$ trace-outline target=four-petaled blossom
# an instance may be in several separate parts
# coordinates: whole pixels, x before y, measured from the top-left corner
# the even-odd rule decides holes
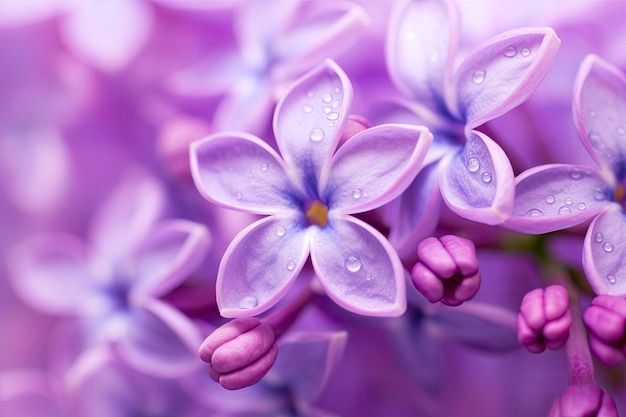
[[[526,100],[545,76],[561,43],[551,28],[525,28],[508,31],[490,39],[472,51],[454,72],[459,34],[458,13],[454,4],[448,0],[399,1],[390,25],[387,44],[387,65],[393,81],[411,100],[398,104],[416,115],[418,123],[426,126],[434,133],[435,141],[425,163],[425,168],[398,203],[401,214],[389,220],[392,224],[390,239],[402,254],[415,247],[415,242],[428,224],[435,226],[440,206],[424,196],[425,192],[440,194],[452,211],[467,219],[491,225],[501,223],[507,219],[513,208],[514,174],[507,156],[496,142],[476,128],[510,110]],[[437,173],[433,174],[426,166],[432,163]],[[439,184],[425,188],[424,182]]]
[[[398,196],[415,177],[432,139],[430,132],[422,127],[399,125],[381,125],[360,132],[336,150],[347,118],[352,96],[352,87],[347,77],[334,61],[328,60],[301,78],[278,104],[273,121],[276,141],[283,158],[258,137],[243,133],[217,133],[191,145],[191,163],[194,180],[201,194],[210,201],[226,207],[269,216],[252,224],[236,237],[224,254],[217,276],[217,302],[222,316],[233,317],[259,314],[277,303],[294,281],[310,254],[314,269],[326,293],[342,307],[361,314],[386,316],[402,314],[406,308],[405,289],[405,272],[397,254],[386,239],[375,228],[350,215],[375,209]]]
[[[573,115],[579,137],[590,154],[597,163],[599,167],[567,164],[552,164],[529,169],[516,177],[516,194],[513,215],[505,224],[507,228],[528,233],[545,233],[573,226],[593,218],[585,237],[583,253],[583,265],[586,276],[596,294],[626,295],[626,240],[623,233],[626,222],[624,214],[626,170],[626,76],[618,69],[594,55],[589,55],[581,63],[574,86]]]
[[[618,417],[617,407],[613,398],[603,389],[597,385],[593,384],[579,385],[571,385],[564,391],[560,397],[555,400],[548,414],[548,417],[589,417],[593,416],[600,417]]]
[[[623,362],[626,354],[626,298],[607,295],[602,295],[594,298],[591,304],[584,313],[583,318],[589,330],[589,342],[591,351],[597,356],[600,361],[609,366],[615,366]]]
[[[417,252],[419,260],[412,270],[412,281],[416,288],[431,302],[441,302],[447,305],[456,306],[474,297],[478,291],[480,284],[480,273],[474,245],[472,241],[453,235],[446,235],[438,239],[434,237],[427,238],[418,245]]]
[[[536,289],[526,294],[522,300],[517,320],[518,341],[532,353],[540,353],[547,349],[559,349],[566,343],[572,321],[572,317],[569,308],[569,301],[567,291],[562,285],[552,285],[545,288]]]

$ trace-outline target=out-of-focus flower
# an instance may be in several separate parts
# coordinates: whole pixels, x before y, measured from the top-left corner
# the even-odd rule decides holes
[[[498,144],[476,128],[508,111],[526,100],[545,76],[561,42],[550,28],[524,28],[505,32],[485,42],[466,56],[461,65],[454,70],[459,34],[457,10],[453,2],[440,0],[418,1],[399,1],[389,28],[387,50],[387,62],[390,74],[398,88],[408,96],[411,100],[400,100],[402,105],[416,116],[417,123],[427,125],[433,132],[435,140],[425,164],[438,163],[438,173],[422,180],[419,176],[398,203],[400,214],[392,222],[390,239],[401,253],[414,246],[423,218],[438,219],[439,206],[431,204],[429,198],[418,198],[423,183],[437,181],[441,187],[428,187],[433,193],[441,191],[441,196],[451,210],[465,218],[490,225],[502,223],[510,214],[513,206],[514,176],[509,160]],[[422,175],[426,175],[430,172],[425,168]]]
[[[70,234],[50,233],[34,236],[18,244],[11,250],[7,259],[13,288],[22,299],[34,308],[49,314],[79,317],[82,321],[85,346],[102,343],[112,343],[121,356],[137,369],[159,375],[176,375],[187,372],[197,366],[194,353],[201,340],[198,328],[181,313],[159,299],[186,279],[202,260],[209,245],[209,232],[204,226],[184,219],[158,220],[163,206],[164,193],[159,183],[142,175],[129,179],[107,200],[93,220],[89,244]]]
[[[413,285],[431,302],[440,302],[452,306],[456,306],[470,299],[478,292],[480,284],[480,275],[474,243],[469,240],[452,235],[446,235],[439,238],[430,237],[419,243],[417,250],[419,262],[413,267],[412,274]]]
[[[539,353],[547,349],[560,349],[566,342],[568,337],[572,319],[569,309],[569,303],[567,291],[562,285],[552,285],[545,288],[536,289],[526,294],[522,301],[517,321],[519,342],[533,353]]]
[[[598,163],[598,167],[566,164],[551,164],[529,169],[516,178],[516,193],[513,215],[504,225],[508,228],[529,233],[544,233],[573,226],[594,218],[586,233],[583,253],[583,266],[588,280],[596,294],[626,295],[625,261],[622,255],[626,247],[622,232],[625,222],[623,205],[624,201],[625,160],[626,118],[626,78],[621,71],[594,55],[588,55],[581,64],[574,87],[573,111],[575,124],[580,138],[594,160]]]
[[[623,362],[626,354],[626,299],[620,296],[600,295],[592,300],[591,304],[585,311],[583,315],[583,319],[589,330],[589,342],[591,350],[604,364],[611,366],[615,366]]]
[[[314,268],[327,294],[342,307],[360,314],[385,316],[402,314],[405,308],[405,272],[396,253],[386,239],[371,226],[350,215],[374,209],[398,196],[416,175],[433,136],[423,126],[383,125],[362,131],[336,150],[345,124],[352,97],[351,84],[341,69],[330,59],[300,79],[278,105],[274,119],[274,130],[282,158],[260,138],[244,133],[216,134],[192,144],[191,151],[193,177],[201,194],[210,201],[226,207],[270,216],[261,219],[242,231],[233,241],[223,257],[217,277],[217,301],[222,315],[228,317],[249,316],[261,313],[279,301],[299,274],[310,253]]]
[[[614,399],[609,395],[603,389],[596,385],[572,385],[566,389],[560,397],[553,404],[548,414],[548,417],[619,417]]]

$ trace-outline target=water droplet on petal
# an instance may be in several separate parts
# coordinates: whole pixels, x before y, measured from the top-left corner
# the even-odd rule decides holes
[[[237,200],[241,200],[243,197],[243,196],[241,192],[237,192],[236,191],[235,196]]]
[[[323,98],[322,96],[322,101],[325,103],[330,103],[333,99],[331,94],[327,93],[328,94],[324,94]]]
[[[523,48],[521,51],[521,55],[525,57],[529,56],[531,54],[531,50],[528,48]]]
[[[571,169],[569,174],[572,179],[577,180],[581,179],[583,176],[583,172],[578,168],[574,168],[572,169]]]
[[[352,193],[352,197],[355,199],[360,199],[362,196],[362,190],[360,189],[355,189]]]
[[[589,140],[592,146],[596,148],[597,148],[600,146],[601,142],[601,137],[599,134],[595,133],[591,133],[590,135],[589,133]]]
[[[278,237],[282,237],[286,235],[286,228],[282,226],[279,226],[276,230],[275,232]]]
[[[311,113],[313,111],[313,107],[310,105],[306,105],[303,107],[303,111],[306,113]]]
[[[265,162],[264,162],[260,164],[260,167],[261,171],[265,172],[268,171],[269,167],[269,164]]]
[[[598,201],[601,201],[605,199],[606,197],[605,191],[601,188],[597,187],[598,188],[594,188],[593,195],[594,199]]]
[[[308,91],[307,93],[307,97],[311,98],[312,97],[314,96],[314,92],[312,91]]]
[[[626,128],[623,127],[625,126],[619,125],[616,129],[617,133],[620,135],[625,135],[626,133]]]
[[[492,180],[492,175],[488,172],[483,172],[481,176],[482,181],[485,183],[490,183]]]
[[[596,116],[596,111],[592,109],[588,110],[588,115],[593,118],[594,117]]]
[[[471,157],[466,161],[466,165],[469,171],[472,172],[476,172],[479,170],[480,166],[480,161],[479,159],[475,157]]]
[[[289,260],[287,264],[287,268],[289,271],[293,271],[295,269],[296,265],[296,264],[293,260]]]
[[[505,49],[504,54],[505,56],[510,58],[515,56],[517,53],[517,49],[515,46],[511,45],[512,46],[509,46]]]
[[[256,296],[252,295],[248,295],[240,300],[239,307],[242,309],[249,309],[254,308],[258,306],[258,300]]]
[[[568,206],[573,204],[573,199],[569,197],[566,197],[564,201],[567,206],[568,204]]]
[[[595,241],[598,243],[602,242],[604,240],[604,236],[602,232],[596,232],[594,236]]]
[[[569,214],[573,213],[572,212],[571,208],[568,206],[561,206],[558,211],[558,214],[564,215]]]
[[[550,194],[547,197],[546,195],[545,202],[548,204],[554,204],[556,200],[556,197],[554,195]]]
[[[486,75],[486,71],[482,70],[478,70],[473,74],[473,78],[472,79],[475,84],[482,84],[485,80]]]
[[[578,210],[582,211],[586,209],[586,204],[582,202],[577,205]]]
[[[345,261],[345,266],[348,271],[353,272],[358,272],[361,268],[362,265],[360,259],[355,256],[348,256]]]
[[[341,92],[339,91],[341,91],[339,87],[335,87],[334,92],[337,94]]]
[[[325,114],[329,114],[332,110],[330,107],[326,107],[323,109],[323,113]]]
[[[613,244],[609,242],[605,242],[603,245],[603,250],[608,253],[612,252],[614,250],[614,246]]]
[[[328,113],[327,119],[333,121],[338,119],[339,118],[339,114],[337,112],[333,112],[329,114]]]
[[[537,217],[545,215],[544,214],[542,211],[536,208],[532,208],[534,209],[529,209],[526,214],[529,216],[533,217]]]
[[[606,276],[609,283],[614,284],[616,283],[617,279],[615,275],[610,274]]]
[[[336,100],[331,104],[333,105],[331,105],[333,109],[335,109],[339,108],[340,102],[337,100]]]
[[[309,137],[312,141],[317,142],[318,142],[324,139],[325,134],[322,128],[314,128],[312,129],[311,129]]]

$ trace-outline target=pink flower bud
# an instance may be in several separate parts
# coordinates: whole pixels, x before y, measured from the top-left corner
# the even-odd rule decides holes
[[[480,276],[474,243],[469,240],[451,235],[447,235],[440,238],[429,237],[419,243],[417,250],[418,260],[412,271],[412,281],[416,288],[432,303],[439,302],[452,306],[456,306],[474,297],[480,287]]]
[[[543,289],[536,289],[526,294],[523,298],[517,320],[518,336],[518,341],[533,353],[542,353],[546,348],[553,349],[560,349],[568,339],[572,321],[567,290],[559,285],[553,285]]]
[[[582,385],[570,385],[553,404],[548,414],[548,417],[588,417],[592,416],[603,417],[619,417],[614,399],[598,386],[593,384],[586,384]]]
[[[623,297],[606,295],[602,295],[593,299],[592,303],[583,314],[583,319],[589,331],[589,342],[591,350],[601,362],[609,366],[615,366],[624,361],[626,354],[626,301]]]
[[[275,361],[278,350],[275,340],[275,331],[270,325],[252,317],[235,319],[217,329],[205,339],[199,349],[199,355],[201,359],[209,364],[209,376],[224,387],[231,390],[243,388],[257,383],[269,370]]]
[[[350,114],[347,120],[340,139],[340,145],[344,144],[348,140],[358,133],[362,131],[371,127],[371,123],[365,117],[355,114]]]

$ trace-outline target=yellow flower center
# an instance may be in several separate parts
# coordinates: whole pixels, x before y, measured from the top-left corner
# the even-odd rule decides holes
[[[620,184],[616,187],[614,194],[614,199],[616,202],[620,202],[620,203],[624,201],[625,193],[626,195],[624,187]]]
[[[324,204],[318,201],[315,201],[310,204],[310,206],[306,212],[306,216],[311,225],[316,225],[320,227],[325,227],[328,223],[328,207]]]

